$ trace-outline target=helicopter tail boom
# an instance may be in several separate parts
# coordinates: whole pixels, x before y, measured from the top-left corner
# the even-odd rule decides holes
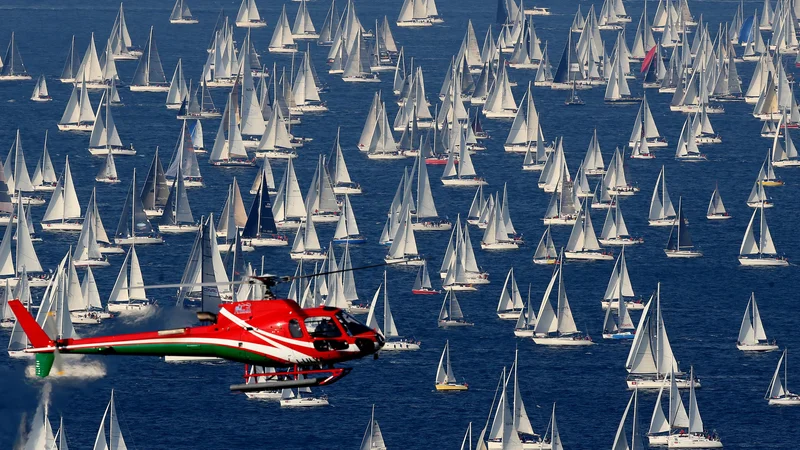
[[[16,319],[36,351],[36,355],[35,372],[38,377],[46,377],[49,373],[54,363],[56,346],[54,342],[45,332],[25,307],[19,300],[11,300],[9,305],[16,318]]]

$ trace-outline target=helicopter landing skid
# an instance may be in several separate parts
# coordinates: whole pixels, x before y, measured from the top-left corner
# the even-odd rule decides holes
[[[277,372],[269,375],[270,381],[262,382],[230,385],[230,390],[236,392],[254,392],[272,390],[278,390],[286,388],[323,386],[331,385],[351,372],[352,368],[348,367],[344,368],[314,369],[305,370],[300,369],[284,372]],[[255,378],[265,378],[265,374],[254,373],[245,375],[246,379]],[[279,378],[292,377],[294,379],[281,379]],[[306,377],[298,379],[300,374]],[[314,376],[317,375],[327,375],[328,376]]]

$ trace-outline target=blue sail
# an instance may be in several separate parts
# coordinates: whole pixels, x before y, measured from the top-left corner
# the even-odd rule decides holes
[[[753,33],[754,28],[753,26],[754,20],[754,16],[751,16],[745,19],[739,32],[739,42],[744,43],[748,42],[754,38]]]
[[[268,192],[266,190],[268,183],[266,179],[266,175],[262,173],[263,178],[258,193],[254,199],[252,204],[244,227],[242,233],[242,238],[255,238],[277,234],[277,229],[272,211],[272,207]]]

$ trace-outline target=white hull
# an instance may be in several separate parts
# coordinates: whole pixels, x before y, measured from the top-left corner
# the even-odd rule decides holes
[[[669,390],[670,382],[669,377],[661,379],[640,379],[626,380],[627,386],[629,390],[639,389],[656,390],[660,389],[662,386]],[[687,379],[676,379],[676,386],[680,389],[689,389],[690,385],[690,381]],[[699,381],[695,379],[695,388],[700,388],[701,386]]]
[[[199,229],[199,225],[193,224],[188,224],[186,225],[159,225],[159,231],[163,233],[184,233],[197,232]]]
[[[523,442],[521,448],[524,450],[551,450],[552,448],[551,444],[546,442]],[[503,450],[502,439],[501,437],[496,440],[492,440],[488,441],[487,450]]]
[[[418,343],[406,341],[387,341],[381,351],[415,351],[420,349],[420,345]]]
[[[487,183],[484,179],[480,178],[452,178],[450,179],[442,179],[441,182],[446,186],[471,187],[486,185]]]
[[[368,159],[373,160],[399,160],[404,159],[407,157],[401,153],[368,153],[367,155]]]
[[[668,448],[673,449],[687,449],[696,448],[701,449],[722,448],[723,446],[720,440],[713,440],[701,435],[673,435],[668,437]]]
[[[112,184],[119,183],[122,181],[117,178],[100,178],[96,177],[95,180],[96,182]]]
[[[648,226],[660,226],[665,227],[669,226],[670,227],[676,224],[676,218],[666,218],[668,219],[663,219],[649,220],[648,224],[650,225]]]
[[[474,285],[470,284],[464,284],[456,283],[458,284],[444,285],[443,286],[444,289],[450,291],[458,291],[462,292],[465,291],[470,292],[477,291],[477,289]]]
[[[399,27],[408,28],[412,28],[429,27],[433,25],[433,22],[426,18],[422,19],[407,21],[397,21],[396,24]]]
[[[135,92],[155,92],[153,93],[162,92],[169,92],[169,86],[151,85],[130,85],[129,87],[130,91]]]
[[[155,305],[153,303],[140,301],[134,301],[131,303],[110,303],[106,306],[109,312],[117,313],[122,316],[131,315],[143,315],[149,313]]]
[[[430,222],[413,222],[412,227],[414,231],[446,231],[452,229],[452,224],[449,222],[436,222],[438,223]]]
[[[493,118],[512,119],[516,116],[517,110],[516,109],[512,110],[490,111],[484,110],[483,112],[485,117],[491,119]]]
[[[523,171],[529,171],[540,172],[544,169],[544,164],[536,164],[526,165],[524,163],[522,167]]]
[[[73,324],[78,325],[96,325],[101,323],[103,321],[95,315],[92,315],[92,313],[82,312],[70,312],[70,318]]]
[[[293,39],[298,40],[310,40],[317,39],[319,38],[319,34],[311,33],[307,33],[303,34],[294,34],[292,35]]]
[[[261,159],[265,158],[270,159],[292,159],[297,157],[296,152],[289,150],[284,151],[276,150],[270,150],[266,151],[259,151],[255,152],[255,156],[257,159]]]
[[[466,327],[470,326],[474,326],[474,323],[467,322],[461,321],[456,321],[444,320],[438,322],[438,327],[443,328]]]
[[[127,245],[134,244],[138,245],[147,244],[161,244],[164,242],[162,237],[158,236],[154,237],[142,237],[136,236],[134,237],[118,238],[114,238],[115,244],[120,245]]]
[[[726,220],[731,218],[731,216],[727,214],[711,214],[713,215],[708,215],[706,216],[708,220]]]
[[[329,108],[323,104],[306,104],[304,105],[299,105],[295,107],[290,107],[290,112],[293,114],[307,112],[311,113],[318,112],[324,112],[329,111]]]
[[[404,258],[394,258],[387,256],[383,259],[387,264],[401,266],[422,266],[425,264],[425,260],[418,256],[416,257],[411,257],[414,259]]]
[[[290,258],[293,260],[314,261],[318,261],[326,259],[327,255],[321,251],[315,252],[308,251],[310,252],[294,253],[290,253]]]
[[[90,259],[88,260],[73,260],[73,264],[78,268],[82,268],[91,267],[93,268],[98,267],[106,267],[111,264],[105,259],[98,260],[94,259]]]
[[[515,329],[513,334],[517,337],[527,338],[531,338],[535,335],[533,329]]]
[[[665,253],[667,257],[672,258],[694,258],[703,257],[703,252],[696,250],[668,250],[664,249]]]
[[[603,260],[613,260],[614,258],[612,254],[607,253],[603,253],[595,251],[584,251],[580,252],[563,252],[566,259],[582,260],[586,261]]]
[[[625,301],[626,309],[631,310],[643,310],[645,306],[644,302]],[[608,309],[610,305],[613,311],[619,309],[619,300],[615,300],[610,302],[608,301],[601,301],[601,306],[604,311]]]
[[[521,313],[521,311],[507,311],[505,312],[497,312],[497,316],[502,320],[518,320]]]
[[[26,80],[30,80],[33,78],[29,75],[25,74],[26,75],[6,75],[0,76],[0,81],[13,81]]]
[[[669,435],[656,435],[654,436],[647,436],[648,443],[650,447],[665,447],[668,445],[668,441]]]
[[[588,339],[582,337],[578,338],[566,337],[540,337],[534,336],[533,340],[535,344],[549,346],[568,346],[572,347],[581,346],[589,346],[594,344],[594,342]]]
[[[578,217],[571,217],[567,218],[561,217],[554,217],[550,218],[543,218],[543,225],[574,225]]]
[[[146,209],[144,210],[147,217],[153,219],[151,218],[160,217],[163,213],[163,209],[159,208],[160,209]]]
[[[31,100],[35,102],[47,102],[52,101],[52,98],[48,96],[49,97],[31,97]]]
[[[481,242],[481,248],[484,250],[515,250],[519,249],[519,244],[513,240],[508,242],[500,242],[492,243],[488,244]]]
[[[800,406],[800,397],[795,394],[788,394],[790,395],[780,398],[770,398],[767,403],[772,406]]]
[[[42,223],[40,224],[44,232],[45,231],[57,231],[76,232],[80,232],[82,228],[82,223],[68,222],[54,222],[52,223]]]
[[[749,344],[745,344],[737,343],[737,348],[741,351],[766,352],[774,351],[779,349],[779,346],[774,344],[765,343]]]
[[[281,397],[281,391],[276,391],[272,391],[250,392],[246,392],[245,394],[249,399],[262,400],[279,400]]]
[[[251,239],[242,239],[242,244],[247,245],[253,247],[269,247],[288,246],[288,239],[270,238],[253,238]]]
[[[642,244],[644,243],[644,238],[612,238],[610,239],[599,239],[599,241],[602,245],[611,246],[622,246]]]
[[[773,166],[776,167],[800,167],[800,160],[783,160],[781,161],[773,162]]]
[[[346,195],[344,194],[352,195],[363,194],[361,186],[356,187],[334,186],[333,190],[336,195]]]
[[[339,219],[339,214],[331,213],[320,213],[318,214],[312,214],[311,218],[312,218],[313,223],[337,223]]]
[[[353,76],[351,77],[342,77],[342,80],[346,82],[365,83],[377,83],[381,81],[377,76],[371,77],[373,76],[360,77],[362,76]]]
[[[778,257],[765,257],[759,258],[757,257],[751,258],[740,256],[738,259],[742,266],[759,267],[779,267],[788,266],[789,264],[788,260]]]
[[[91,132],[93,128],[93,124],[58,124],[59,131],[66,131],[87,132]]]
[[[200,22],[196,19],[191,18],[193,19],[170,19],[170,23],[173,24],[196,24]]]
[[[292,219],[294,220],[282,221],[276,221],[276,229],[283,231],[296,231],[299,226],[303,223],[298,219]]]
[[[280,400],[280,407],[310,407],[329,406],[328,398],[319,398],[307,397],[305,398],[284,399]]]
[[[759,208],[763,206],[765,209],[774,207],[774,204],[768,201],[762,201],[764,202],[758,201],[760,202],[747,202],[747,205],[752,208]]]
[[[136,150],[129,148],[117,148],[95,147],[89,147],[88,150],[93,156],[106,156],[110,151],[113,155],[118,156],[131,156],[136,155]]]
[[[261,19],[263,20],[256,21],[238,22],[240,21],[235,22],[235,26],[242,28],[262,28],[267,26],[266,20]]]

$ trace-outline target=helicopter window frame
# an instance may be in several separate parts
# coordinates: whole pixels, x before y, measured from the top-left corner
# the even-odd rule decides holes
[[[301,326],[299,320],[292,318],[288,323],[289,334],[293,338],[303,338],[304,334]]]
[[[342,325],[342,326],[346,331],[349,336],[355,336],[364,333],[372,331],[372,329],[366,325],[362,323],[353,316],[345,311],[339,311],[336,315],[337,319]]]
[[[329,316],[314,316],[310,317],[307,317],[304,321],[305,326],[310,336],[314,338],[338,338],[342,337],[342,329],[336,325],[337,320]],[[324,321],[331,325],[331,326],[324,330],[320,329],[320,328]]]

